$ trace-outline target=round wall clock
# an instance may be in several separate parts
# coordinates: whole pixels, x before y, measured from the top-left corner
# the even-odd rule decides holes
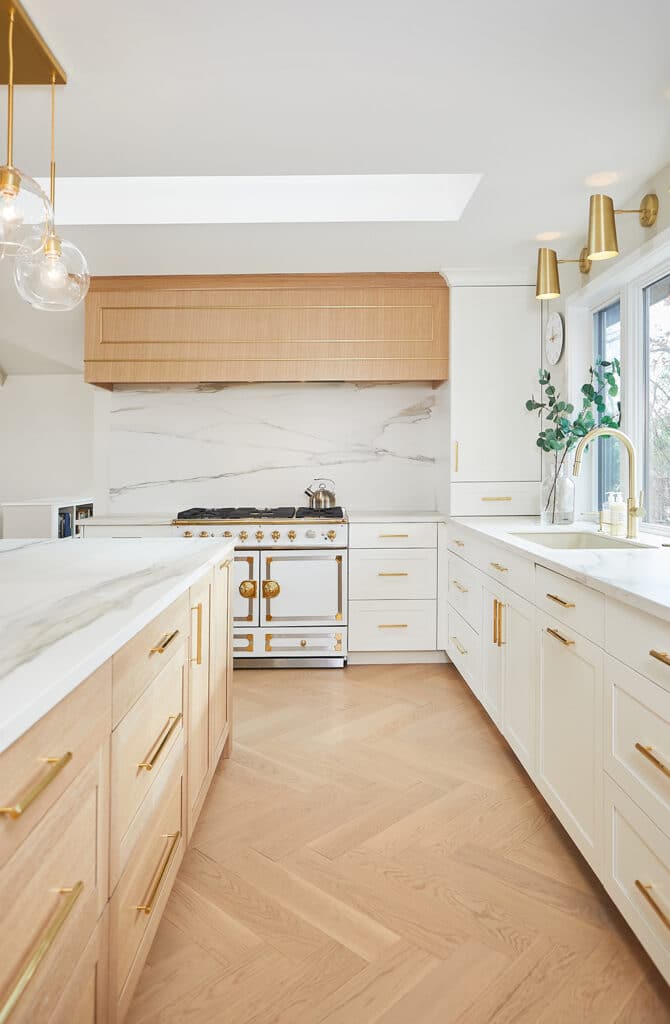
[[[564,343],[564,326],[563,319],[560,313],[556,312],[552,312],[548,317],[545,329],[545,349],[547,362],[552,366],[557,364],[561,357]]]

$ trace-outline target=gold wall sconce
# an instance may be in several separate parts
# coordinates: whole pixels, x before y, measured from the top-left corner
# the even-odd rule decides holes
[[[619,254],[615,217],[620,214],[637,213],[641,227],[650,228],[656,223],[659,206],[657,194],[650,193],[643,197],[640,207],[636,209],[615,209],[612,198],[601,193],[590,196],[587,248],[589,260],[605,260],[615,257]]]
[[[586,275],[590,272],[591,264],[586,247],[583,247],[578,258],[574,259],[558,259],[556,251],[549,248],[538,248],[537,274],[536,279],[536,298],[541,301],[560,297],[560,284],[558,268],[558,264],[573,263],[578,264],[581,273]]]

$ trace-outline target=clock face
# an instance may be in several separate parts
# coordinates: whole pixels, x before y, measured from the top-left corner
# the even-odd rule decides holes
[[[545,330],[545,349],[547,361],[552,366],[558,363],[562,353],[564,341],[564,328],[562,316],[557,312],[552,312],[548,318]]]

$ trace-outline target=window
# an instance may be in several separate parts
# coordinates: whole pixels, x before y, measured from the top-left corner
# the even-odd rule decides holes
[[[645,447],[644,474],[646,521],[653,525],[670,526],[670,274],[644,288],[644,443]]]
[[[621,360],[621,321],[620,302],[618,300],[594,314],[594,358],[610,362],[615,359]],[[597,463],[597,508],[602,508],[606,500],[608,491],[618,489],[621,482],[621,446],[613,438],[599,438],[598,442]],[[606,396],[606,412],[613,417],[618,415],[620,396],[614,398]]]

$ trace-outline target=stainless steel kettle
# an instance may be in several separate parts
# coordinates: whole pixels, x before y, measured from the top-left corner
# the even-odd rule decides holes
[[[326,509],[335,507],[337,503],[334,489],[335,485],[333,480],[327,478],[315,480],[304,492],[309,500],[309,507],[318,510]],[[331,485],[332,489],[327,488],[327,484]]]

